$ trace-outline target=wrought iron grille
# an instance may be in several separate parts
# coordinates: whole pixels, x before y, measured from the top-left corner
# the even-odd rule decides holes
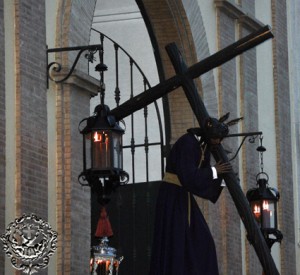
[[[164,172],[164,156],[163,152],[164,144],[163,122],[160,113],[161,107],[157,101],[141,110],[138,111],[123,120],[126,126],[125,133],[123,139],[123,149],[124,169],[130,176],[129,183],[143,182],[147,182],[161,179]],[[102,56],[98,57],[108,68],[107,72],[100,75],[105,86],[105,103],[112,109],[125,101],[150,88],[150,84],[143,71],[128,52],[117,43],[106,35],[92,28],[91,39],[98,39],[97,43],[102,45],[103,49]],[[94,77],[99,78],[94,69],[90,67],[89,74]],[[99,104],[99,98],[93,98],[91,101],[91,106]],[[93,66],[90,61],[89,66]]]

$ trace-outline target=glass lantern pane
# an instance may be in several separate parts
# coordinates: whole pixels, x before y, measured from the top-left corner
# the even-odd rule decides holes
[[[91,168],[91,133],[87,133],[86,135],[85,133],[85,165],[86,163],[85,169],[87,169],[87,170]]]
[[[92,169],[99,170],[103,170],[108,168],[111,166],[110,155],[110,139],[111,139],[107,131],[100,130],[102,131],[96,131],[92,132],[93,137],[92,140]]]
[[[262,205],[262,228],[275,228],[275,207],[274,202],[266,200],[263,200]]]
[[[261,205],[260,201],[252,201],[251,204],[251,209],[253,214],[256,221],[257,221],[260,227],[261,224]]]
[[[114,168],[119,169],[123,169],[123,165],[122,148],[122,134],[113,132],[112,134],[113,138],[113,164]]]

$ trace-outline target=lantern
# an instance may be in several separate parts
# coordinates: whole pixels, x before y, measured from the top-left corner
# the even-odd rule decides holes
[[[260,139],[261,143],[257,150],[260,154],[261,164],[260,162],[261,172],[257,174],[256,178],[257,188],[250,189],[247,193],[246,196],[250,204],[251,209],[255,219],[260,228],[270,249],[275,242],[279,242],[283,239],[282,233],[278,230],[277,209],[277,203],[279,200],[280,195],[277,189],[269,186],[268,185],[269,176],[263,171],[263,152],[267,151],[262,145],[262,135]]]
[[[253,212],[255,219],[258,223],[261,229],[277,229],[277,203],[279,199],[279,192],[274,188],[268,187],[268,175],[265,173],[259,173],[256,178],[258,187],[250,190],[247,193],[247,199],[249,200],[252,212]]]
[[[113,190],[117,187],[124,178],[128,178],[128,174],[123,171],[122,144],[122,137],[124,131],[109,113],[110,112],[109,107],[103,104],[99,104],[96,108],[93,116],[83,119],[80,124],[86,121],[86,125],[80,132],[83,136],[83,172],[78,176],[80,184],[84,185],[88,185],[99,194],[99,199],[101,204],[105,204],[109,201],[111,192]]]
[[[123,257],[116,258],[116,249],[113,248],[108,246],[108,238],[104,237],[104,239],[103,237],[99,246],[94,246],[92,249],[92,256],[90,264],[90,268],[91,274],[96,275],[118,275],[119,267],[120,264],[123,259]]]

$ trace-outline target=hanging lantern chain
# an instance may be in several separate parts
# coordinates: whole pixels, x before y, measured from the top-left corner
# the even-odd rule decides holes
[[[107,67],[103,62],[103,52],[104,54],[103,47],[99,52],[99,59],[100,63],[95,67],[95,71],[99,72],[99,78],[100,76],[99,85],[100,101],[101,105],[104,105],[105,89],[104,77],[104,73],[107,69]]]
[[[258,153],[259,151],[260,157],[260,167],[261,173],[264,173],[263,169],[264,170],[263,154],[266,150],[266,149],[262,144],[263,139],[263,135],[260,135],[260,144],[257,148]]]

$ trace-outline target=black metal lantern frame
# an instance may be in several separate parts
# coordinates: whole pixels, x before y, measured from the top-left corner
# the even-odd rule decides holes
[[[113,178],[122,176],[124,172],[123,170],[122,141],[122,136],[124,131],[115,120],[114,117],[109,115],[109,107],[105,105],[99,105],[95,108],[95,112],[93,116],[86,118],[81,121],[80,125],[86,120],[86,125],[80,132],[83,136],[83,171],[79,177],[85,176],[83,180],[87,180],[91,184],[93,180],[93,177],[102,178]],[[88,185],[81,181],[79,182],[83,185]]]
[[[105,204],[110,200],[110,195],[119,185],[127,183],[129,176],[123,169],[122,138],[124,131],[120,126],[110,114],[109,107],[103,104],[99,104],[96,108],[93,116],[83,119],[80,124],[86,122],[85,127],[80,132],[83,137],[83,171],[78,178],[80,184],[84,186],[90,186],[93,190],[99,194],[99,199],[101,204]]]
[[[257,149],[260,153],[261,159],[261,172],[257,174],[256,179],[257,185],[258,187],[249,190],[246,195],[251,207],[251,209],[255,219],[260,227],[262,232],[270,249],[275,242],[281,242],[283,237],[282,233],[278,230],[277,209],[277,204],[279,200],[280,195],[277,189],[269,186],[268,185],[269,176],[263,170],[263,152],[267,150],[262,145],[262,141],[263,137],[261,135],[260,139],[261,143]]]

